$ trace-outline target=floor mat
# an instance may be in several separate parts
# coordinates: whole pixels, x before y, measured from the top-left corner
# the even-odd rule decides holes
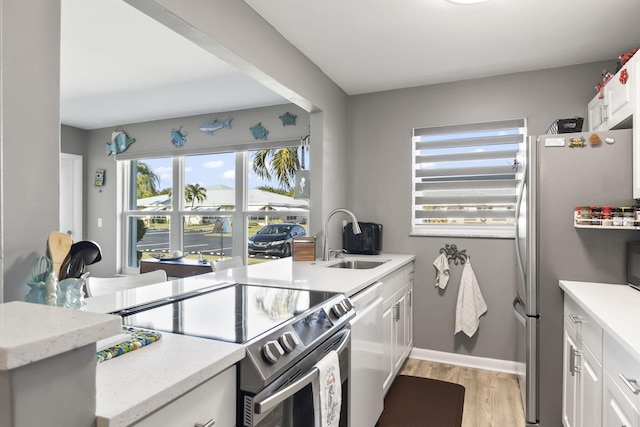
[[[460,427],[462,422],[463,407],[465,390],[463,386],[438,380],[411,376],[399,375],[394,381],[384,401],[384,409],[376,427]]]

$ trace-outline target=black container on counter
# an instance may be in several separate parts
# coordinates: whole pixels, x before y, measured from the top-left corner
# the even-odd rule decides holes
[[[364,222],[357,222],[361,229],[361,234],[353,234],[353,225],[350,221],[343,229],[343,247],[347,253],[354,254],[376,255],[380,253],[382,249],[382,225],[380,224]]]

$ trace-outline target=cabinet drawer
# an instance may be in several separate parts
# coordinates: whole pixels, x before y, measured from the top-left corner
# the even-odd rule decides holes
[[[603,365],[604,369],[629,401],[636,412],[640,411],[640,362],[630,354],[627,350],[608,334],[604,332],[604,346]]]
[[[233,366],[197,387],[191,390],[133,425],[137,427],[166,426],[179,427],[192,427],[197,423],[204,425],[211,420],[215,420],[215,427],[234,427],[236,419],[236,368]]]
[[[564,302],[564,315],[568,322],[576,331],[578,335],[595,356],[598,360],[602,360],[603,334],[602,329],[588,313],[584,310],[573,300],[565,295]]]
[[[382,295],[385,307],[387,307],[392,296],[406,285],[409,281],[413,279],[413,262],[408,264],[380,279],[383,283]]]

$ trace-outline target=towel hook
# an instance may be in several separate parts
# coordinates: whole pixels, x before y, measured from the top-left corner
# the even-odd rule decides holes
[[[466,253],[466,249],[459,251],[455,244],[445,244],[445,247],[440,249],[439,252],[445,254],[450,264],[453,261],[455,265],[461,264],[465,264],[467,262],[468,256]]]

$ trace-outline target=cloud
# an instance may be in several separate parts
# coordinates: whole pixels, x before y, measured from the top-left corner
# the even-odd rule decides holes
[[[161,181],[168,179],[171,179],[171,176],[172,168],[167,166],[163,166],[155,168],[154,167],[154,172],[159,176]]]
[[[213,161],[205,162],[203,165],[204,168],[208,169],[212,169],[221,168],[223,165],[224,167],[224,161],[220,160],[211,160]]]
[[[228,170],[223,173],[223,178],[226,179],[231,180],[235,180],[235,170],[231,169],[233,170]]]
[[[192,172],[193,168],[191,167],[186,167],[184,168],[185,172],[185,173],[189,173]]]

